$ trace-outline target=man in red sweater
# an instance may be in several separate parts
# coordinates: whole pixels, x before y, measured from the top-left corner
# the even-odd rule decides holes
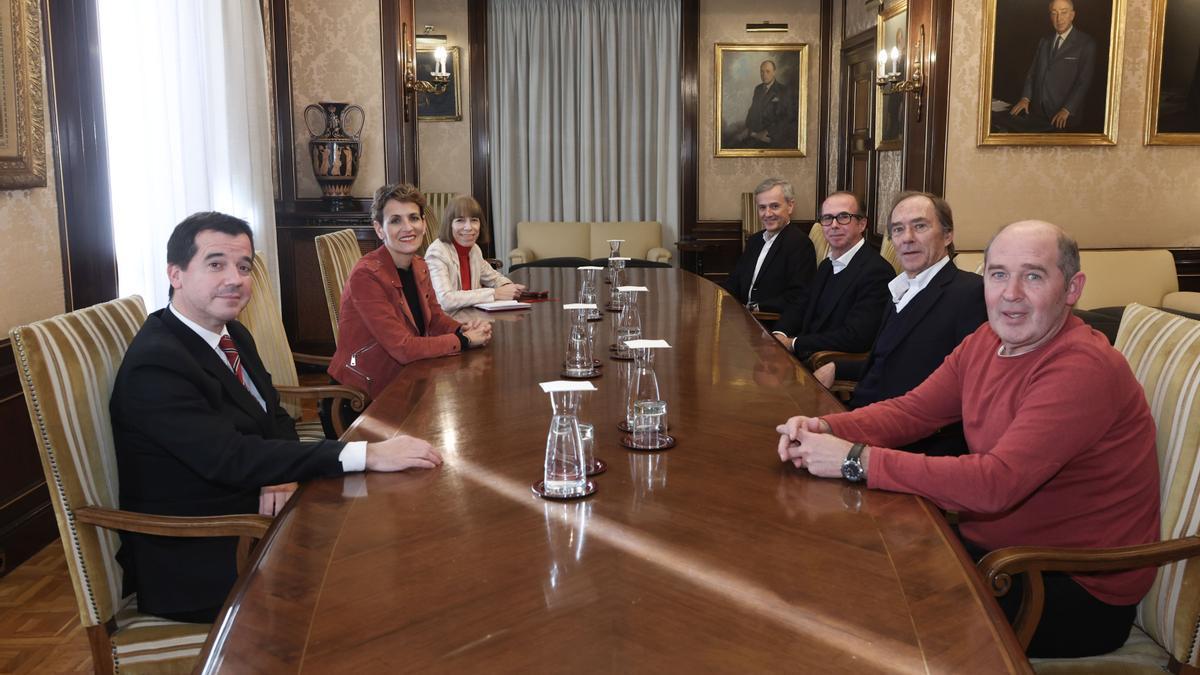
[[[1093,548],[1142,544],[1160,539],[1158,474],[1154,425],[1143,391],[1122,355],[1101,335],[1070,314],[1084,287],[1077,244],[1058,227],[1041,221],[1011,223],[993,238],[985,254],[984,287],[989,321],[966,339],[927,380],[906,395],[849,412],[820,418],[793,417],[780,427],[779,456],[816,476],[866,480],[868,487],[923,495],[944,509],[960,511],[960,533],[966,547],[977,559],[990,550],[1017,545]],[[1154,568],[1107,574],[1045,574],[1046,607],[1029,648],[1029,656],[1068,657],[1105,653],[1120,647],[1127,638],[1139,602],[1154,581]],[[935,457],[890,450],[961,419],[970,453],[959,457]],[[1011,620],[1022,593],[1017,586],[1000,600]]]

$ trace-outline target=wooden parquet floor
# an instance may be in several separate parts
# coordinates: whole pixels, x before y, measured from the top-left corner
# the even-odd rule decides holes
[[[82,627],[61,544],[57,540],[0,579],[0,673],[92,673],[92,661],[86,633]]]

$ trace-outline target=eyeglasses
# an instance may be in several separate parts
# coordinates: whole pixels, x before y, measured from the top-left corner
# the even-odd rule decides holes
[[[821,215],[819,219],[820,223],[824,226],[830,226],[835,219],[840,224],[849,224],[854,219],[859,219],[864,218],[864,216],[843,211],[835,215],[825,214]]]

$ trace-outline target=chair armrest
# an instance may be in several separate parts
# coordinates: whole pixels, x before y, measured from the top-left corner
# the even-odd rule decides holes
[[[830,392],[836,395],[838,399],[845,403],[849,401],[856,387],[857,382],[850,380],[835,380],[830,388]]]
[[[510,269],[512,265],[525,264],[532,260],[532,255],[530,251],[522,248],[515,248],[510,251],[509,255]]]
[[[1200,314],[1200,292],[1178,291],[1166,294],[1162,301],[1162,305],[1163,309],[1173,310],[1185,312],[1192,314]]]
[[[864,361],[869,357],[869,352],[857,353],[851,353],[835,351],[819,351],[813,353],[808,360],[808,364],[811,370],[815,370],[835,360]]]
[[[485,262],[487,262],[493,269],[498,271],[502,269],[503,265],[502,261],[498,259],[494,258],[485,258]]]
[[[656,247],[648,250],[646,254],[646,259],[656,262],[668,263],[671,261],[672,255],[670,251],[661,247]]]
[[[980,560],[977,567],[985,582],[995,595],[1003,596],[1011,589],[1013,574],[1027,573],[1027,582],[1023,586],[1022,603],[1012,626],[1022,646],[1027,648],[1040,620],[1044,604],[1044,589],[1041,572],[1046,571],[1073,572],[1112,572],[1160,565],[1200,556],[1200,535],[1166,541],[1134,546],[1097,549],[1082,549],[1016,546],[993,551]]]
[[[109,529],[152,535],[182,537],[220,537],[235,536],[262,539],[273,520],[267,516],[249,514],[185,517],[139,513],[101,507],[90,506],[74,509],[76,521]]]
[[[331,363],[331,357],[326,356],[306,354],[297,352],[293,352],[292,356],[294,361],[307,364],[325,367],[326,369]]]
[[[771,321],[771,322],[779,320],[781,315],[777,312],[759,311],[752,311],[752,316],[757,320],[761,322]]]
[[[366,393],[353,387],[332,384],[316,386],[300,386],[280,385],[276,388],[281,397],[286,396],[293,399],[308,400],[333,399],[330,416],[335,434],[339,438],[345,433],[345,426],[340,415],[336,412],[340,407],[340,401],[344,400],[349,401],[351,409],[357,412],[362,412],[365,408],[368,401]]]

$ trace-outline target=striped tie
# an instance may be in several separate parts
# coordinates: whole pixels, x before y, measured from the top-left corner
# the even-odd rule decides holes
[[[221,335],[219,343],[219,347],[224,353],[239,382],[244,386],[246,385],[243,366],[242,366],[239,353],[233,341],[229,335]]]

